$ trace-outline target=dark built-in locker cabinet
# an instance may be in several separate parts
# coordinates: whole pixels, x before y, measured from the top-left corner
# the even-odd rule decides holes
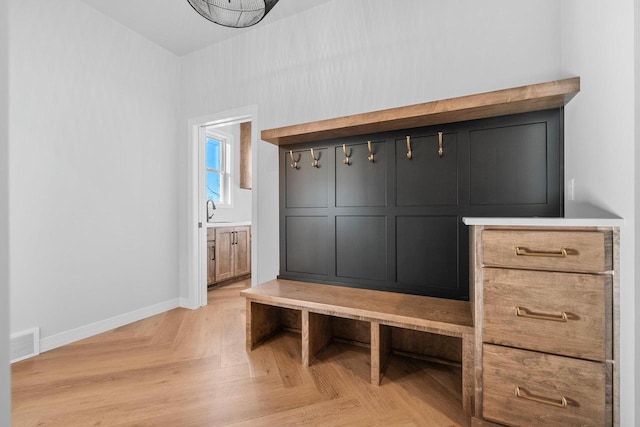
[[[561,216],[563,212],[563,109],[544,111],[309,143],[280,147],[280,277],[299,280],[448,298],[468,299],[468,232],[461,217]],[[407,135],[410,136],[411,160],[407,155]],[[371,163],[368,140],[375,157]],[[350,163],[345,164],[345,149]],[[442,156],[438,153],[442,139]],[[318,167],[313,166],[315,157]]]

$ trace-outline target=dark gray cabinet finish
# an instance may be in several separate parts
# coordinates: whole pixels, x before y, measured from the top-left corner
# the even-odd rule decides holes
[[[471,204],[476,205],[517,204],[543,204],[547,202],[547,187],[548,183],[547,168],[547,142],[546,137],[547,127],[545,122],[470,131],[469,135],[470,145],[470,184]]]
[[[292,150],[293,158],[299,160],[297,169],[291,167],[292,161],[288,150],[284,156],[284,169],[286,172],[286,207],[293,208],[299,207],[306,208],[327,207],[328,203],[328,195],[327,191],[328,185],[327,149],[314,149],[314,154],[318,161],[318,167],[312,167],[313,160],[309,149],[305,150]]]
[[[531,113],[301,144],[280,149],[280,277],[299,280],[458,299],[468,299],[468,253],[469,241],[468,230],[461,220],[465,216],[561,216],[563,212],[563,109],[555,109]],[[310,147],[319,159],[320,168],[311,167]],[[443,133],[443,156],[438,155],[438,131]],[[406,135],[411,135],[412,159],[407,158]],[[296,159],[300,158],[298,169],[291,169],[290,148]],[[371,141],[375,161],[370,163],[367,141]],[[349,165],[344,163],[343,143],[349,157]]]
[[[344,145],[349,159],[349,164],[344,163],[345,156],[342,144],[335,147],[335,178],[336,207],[363,207],[386,206],[386,174],[380,172],[386,169],[386,146],[384,142],[371,142],[374,161],[370,162],[368,158],[369,154],[368,143],[364,143]]]
[[[397,270],[397,282],[399,287],[409,289],[418,288],[424,284],[429,284],[433,287],[440,288],[455,294],[459,287],[458,272],[458,216],[400,216],[396,218],[397,240],[396,260]]]
[[[427,136],[410,138],[410,142],[412,158],[408,159],[406,137],[395,140],[395,155],[397,182],[396,187],[397,206],[422,206],[445,205],[458,205],[458,191],[457,148],[456,134],[449,134],[443,135],[443,156],[439,156],[438,151],[439,147],[437,134]]]
[[[307,216],[302,216],[298,217],[288,217],[286,223],[286,234],[287,238],[286,247],[286,267],[287,271],[319,275],[325,275],[328,273],[327,268],[328,244],[328,234],[327,217]]]
[[[387,250],[386,235],[386,216],[337,216],[335,237],[336,249],[336,276],[343,278],[368,279],[382,281],[386,280],[386,254]]]

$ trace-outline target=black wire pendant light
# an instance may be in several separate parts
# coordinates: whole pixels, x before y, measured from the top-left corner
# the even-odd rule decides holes
[[[248,27],[256,24],[261,21],[279,0],[188,0],[189,4],[201,15],[205,18],[213,22],[227,27],[240,28]]]

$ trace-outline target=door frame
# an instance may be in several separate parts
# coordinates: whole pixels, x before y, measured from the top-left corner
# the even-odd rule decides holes
[[[256,179],[258,160],[258,120],[257,105],[252,105],[231,110],[223,111],[189,119],[188,124],[189,140],[187,158],[187,276],[187,293],[184,307],[194,309],[207,305],[207,259],[206,196],[204,191],[205,181],[205,154],[204,137],[204,128],[212,126],[223,126],[250,121],[252,125],[251,139],[252,171],[252,195],[251,218],[252,236],[256,236],[258,227],[257,214],[257,195],[258,183]],[[257,239],[253,237],[251,241],[251,264],[252,272],[256,272],[258,263]],[[252,273],[252,285],[254,287],[257,275]]]

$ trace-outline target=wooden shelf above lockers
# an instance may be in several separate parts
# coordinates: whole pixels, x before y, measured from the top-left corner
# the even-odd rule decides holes
[[[563,107],[580,91],[580,76],[566,79],[477,94],[435,101],[307,123],[265,130],[261,131],[261,139],[279,146],[322,140],[434,125],[500,116]]]

